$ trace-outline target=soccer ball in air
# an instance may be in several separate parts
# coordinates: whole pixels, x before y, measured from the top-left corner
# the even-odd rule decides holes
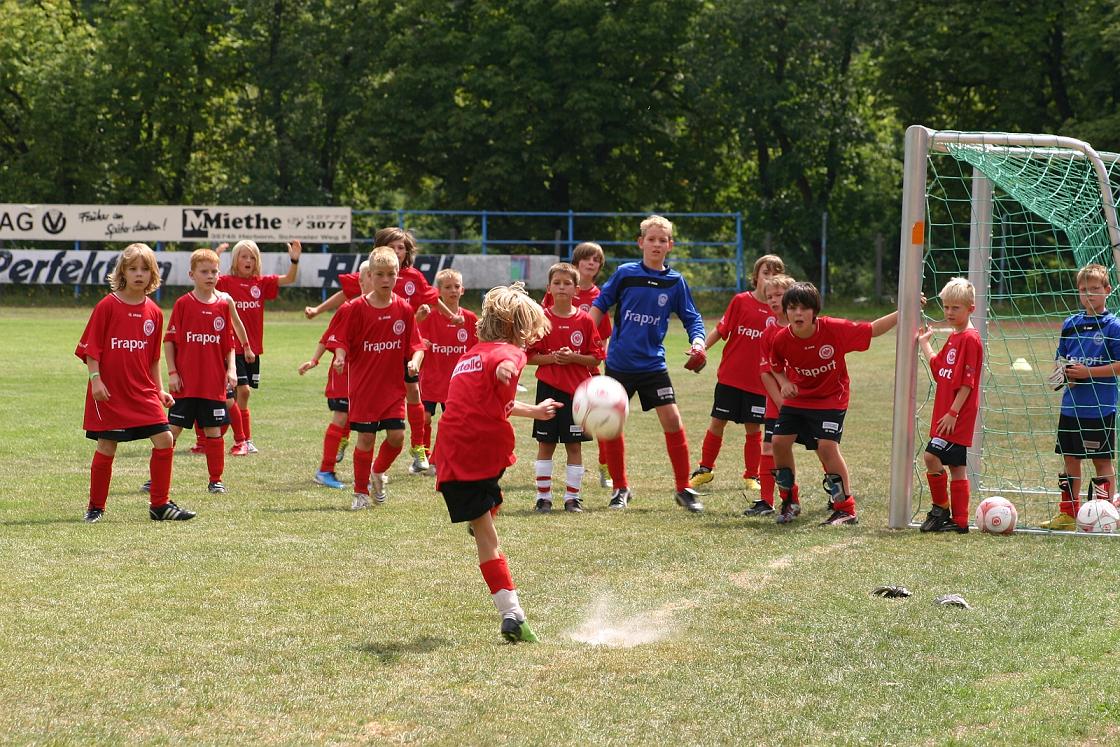
[[[1110,501],[1102,499],[1096,499],[1085,502],[1078,512],[1076,519],[1078,531],[1093,533],[1110,533],[1116,531],[1118,523],[1120,523],[1120,512]]]
[[[574,392],[572,416],[575,423],[581,426],[585,434],[594,438],[608,440],[616,438],[621,432],[628,416],[629,398],[623,386],[613,378],[601,375],[592,377],[582,382]]]
[[[1017,510],[1012,502],[1000,496],[993,496],[982,500],[975,510],[975,519],[977,527],[983,532],[998,534],[1008,534],[1014,531],[1017,521]]]

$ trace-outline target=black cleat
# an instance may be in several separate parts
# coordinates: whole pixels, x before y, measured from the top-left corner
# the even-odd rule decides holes
[[[581,499],[576,498],[565,500],[564,509],[566,512],[579,513],[583,512]]]
[[[151,480],[148,480],[141,485],[140,491],[144,493],[150,493],[151,484]]]
[[[753,505],[743,511],[743,516],[766,516],[774,514],[774,507],[762,500],[756,500]]]
[[[781,524],[787,524],[792,522],[800,515],[801,507],[799,503],[790,499],[786,499],[782,501],[778,514],[775,519],[776,523]]]
[[[855,514],[839,510],[834,510],[830,517],[820,523],[823,526],[834,526],[853,525],[858,524],[858,520]]]
[[[536,502],[535,507],[535,511],[539,513],[548,513],[552,511],[552,501],[544,498],[539,498]]]
[[[174,502],[168,501],[168,503],[158,507],[150,507],[149,513],[152,520],[157,521],[184,521],[189,520],[195,517],[197,513],[178,507]]]
[[[947,520],[944,524],[940,525],[932,530],[931,531],[939,533],[952,533],[965,534],[969,533],[969,528],[966,524],[963,528],[951,520]]]
[[[942,507],[937,505],[933,505],[919,528],[920,532],[938,532],[947,523],[951,523],[950,510],[946,507]]]
[[[607,508],[618,510],[625,509],[633,497],[629,488],[619,488],[614,491]]]
[[[503,618],[500,630],[502,636],[509,642],[515,644],[519,642],[533,643],[538,642],[538,639],[529,626],[526,619],[519,621],[511,617]]]
[[[212,494],[223,494],[227,492],[224,484],[220,481],[213,481],[208,483],[208,492]]]
[[[692,513],[700,513],[704,511],[704,506],[698,499],[699,494],[693,488],[686,488],[675,493],[675,497],[676,503]]]
[[[91,524],[100,521],[104,514],[104,510],[90,507],[87,510],[84,516],[84,521]]]

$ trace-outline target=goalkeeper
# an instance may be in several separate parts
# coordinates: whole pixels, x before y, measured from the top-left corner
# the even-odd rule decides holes
[[[1044,529],[1072,531],[1076,528],[1082,459],[1091,459],[1096,473],[1087,492],[1089,499],[1111,499],[1114,473],[1115,423],[1117,400],[1117,376],[1120,372],[1120,322],[1106,309],[1106,300],[1111,291],[1108,269],[1099,264],[1089,264],[1077,272],[1076,280],[1080,303],[1084,310],[1071,316],[1063,323],[1056,355],[1057,364],[1051,381],[1060,388],[1064,384],[1055,451],[1063,457],[1064,469],[1057,479],[1061,493],[1058,515],[1040,525]]]

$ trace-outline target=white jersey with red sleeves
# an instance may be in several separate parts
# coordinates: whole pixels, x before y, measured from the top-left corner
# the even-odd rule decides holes
[[[716,378],[720,383],[756,394],[766,394],[760,377],[761,349],[761,339],[765,330],[775,325],[776,318],[769,305],[757,299],[752,292],[744,292],[733,297],[717,326],[717,332],[726,340]]]
[[[414,267],[402,267],[399,271],[398,277],[394,287],[394,293],[406,300],[414,312],[423,304],[434,305],[438,299],[438,292],[429,283],[424,275]]]
[[[586,289],[577,287],[577,292],[572,301],[572,305],[589,314],[595,299],[599,297],[601,291],[597,285],[593,285]],[[612,325],[609,315],[604,313],[597,328],[601,339],[605,342],[611,337]],[[546,309],[551,308],[554,304],[554,300],[549,290],[542,300],[541,306]]]
[[[405,391],[404,366],[414,352],[424,348],[414,321],[414,312],[404,300],[394,295],[386,308],[375,308],[364,295],[346,303],[332,319],[327,331],[325,345],[345,350],[348,375],[349,420],[353,422],[371,422],[403,416]]]
[[[549,354],[566,347],[575,353],[593,356],[598,361],[605,360],[605,350],[597,328],[588,313],[575,307],[571,316],[566,317],[558,316],[552,307],[546,309],[546,316],[550,324],[550,331],[546,336],[529,347],[528,354]],[[581,382],[595,375],[596,368],[572,364],[546,364],[537,367],[536,376],[539,380],[559,390],[572,394]]]
[[[192,290],[175,301],[163,342],[173,342],[175,349],[175,365],[182,387],[172,395],[178,398],[199,398],[225,401],[227,386],[227,357],[233,346],[231,315],[228,303],[215,295],[212,303],[202,303]]]
[[[443,483],[454,481],[470,481],[494,478],[516,461],[514,430],[508,419],[516,395],[518,379],[526,361],[526,352],[511,344],[503,342],[483,342],[470,349],[456,364],[449,384],[445,410],[441,417],[434,450],[437,455],[437,491]],[[508,383],[502,384],[497,377],[496,370],[503,361],[510,361],[517,370]]]
[[[477,344],[477,316],[469,310],[459,309],[465,321],[458,324],[435,309],[418,325],[421,337],[425,340],[426,351],[420,374],[420,389],[424,401],[446,403],[448,386],[452,371],[461,356]]]
[[[771,357],[773,342],[778,333],[787,327],[780,322],[767,326],[760,341],[760,374],[777,372],[784,374],[784,369],[774,369],[771,363]],[[766,408],[764,416],[767,420],[777,418],[779,411],[777,403],[766,392]]]
[[[96,402],[92,399],[91,384],[87,384],[83,428],[88,431],[107,431],[166,423],[167,416],[159,397],[162,385],[151,377],[151,368],[160,359],[163,313],[149,297],[139,304],[127,304],[114,293],[97,302],[74,353],[84,362],[88,356],[99,362],[100,378],[110,395],[108,401]]]
[[[813,334],[807,339],[798,338],[788,326],[776,334],[771,347],[770,364],[773,369],[784,369],[784,374],[798,389],[797,395],[785,400],[783,406],[811,409],[829,409],[846,410],[849,402],[850,383],[844,356],[850,352],[867,350],[870,346],[872,326],[866,322],[854,322],[844,319],[825,317],[817,317]]]
[[[934,405],[931,421],[930,436],[944,438],[952,443],[967,446],[972,446],[975,423],[978,414],[979,392],[983,359],[983,344],[977,329],[970,327],[950,335],[942,348],[930,362],[931,372],[936,385]],[[972,389],[959,411],[954,430],[948,434],[940,434],[936,432],[937,423],[950,409],[959,389],[966,386]]]
[[[271,275],[243,277],[231,275],[221,275],[217,282],[217,289],[227,293],[233,298],[240,318],[245,328],[248,342],[255,354],[263,354],[264,302],[277,298],[279,289],[279,275]],[[235,350],[239,355],[244,352],[241,341],[234,339]]]

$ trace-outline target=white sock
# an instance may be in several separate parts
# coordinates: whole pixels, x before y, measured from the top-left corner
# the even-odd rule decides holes
[[[580,499],[581,486],[585,468],[581,465],[573,465],[569,464],[566,468],[566,475],[567,491],[565,500]]]
[[[501,590],[491,595],[497,609],[503,618],[513,618],[519,621],[524,621],[526,616],[519,603],[518,594],[514,588],[513,590]]]
[[[553,463],[553,460],[535,460],[535,471],[537,491],[537,499],[544,499],[551,500],[551,490]]]

